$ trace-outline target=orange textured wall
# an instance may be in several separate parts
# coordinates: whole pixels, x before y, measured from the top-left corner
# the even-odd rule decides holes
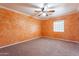
[[[41,21],[37,19],[30,16],[25,15],[11,11],[6,9],[0,8],[0,47],[3,46],[7,45],[12,44],[26,40],[29,41],[29,39],[42,36],[42,37],[46,36],[52,38],[57,38],[67,40],[75,41],[79,41],[79,13],[76,13],[72,14],[59,17],[47,19],[48,20],[41,20]],[[64,20],[65,24],[64,26],[65,28],[64,32],[54,32],[53,29],[53,22],[56,20]]]
[[[67,40],[75,41],[79,41],[79,13],[76,13],[72,14],[59,17],[49,19],[42,21],[42,26],[43,32],[42,30],[42,35],[45,36],[52,38],[57,38]],[[56,20],[64,20],[64,24],[65,22],[64,27],[64,32],[54,32],[53,29],[53,22]]]
[[[40,21],[30,16],[23,15],[12,11],[1,8],[0,9],[0,46],[3,46],[11,44],[22,41],[27,40],[27,42],[29,38],[30,39],[34,37],[39,37],[41,35],[40,32],[41,30],[40,25]]]

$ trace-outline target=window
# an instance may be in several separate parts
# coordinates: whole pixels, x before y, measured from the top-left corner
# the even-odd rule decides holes
[[[56,20],[55,22],[54,20],[53,27],[54,32],[64,32],[64,20]]]

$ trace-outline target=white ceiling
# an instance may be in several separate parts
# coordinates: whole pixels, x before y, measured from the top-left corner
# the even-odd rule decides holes
[[[34,14],[34,17],[43,18],[55,17],[65,15],[70,13],[77,12],[79,11],[79,3],[48,3],[48,7],[56,11],[53,13],[51,14],[53,15],[45,16],[35,16]],[[8,8],[13,9],[18,11],[29,15],[32,15],[36,12],[33,12],[37,9],[41,8],[43,5],[43,3],[8,3],[10,4],[6,3],[2,3],[2,5],[0,2],[0,6],[3,6]]]

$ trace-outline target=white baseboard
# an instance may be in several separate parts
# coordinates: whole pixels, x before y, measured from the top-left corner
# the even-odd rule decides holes
[[[68,42],[79,43],[78,41],[74,41],[66,39],[57,38],[53,38],[48,36],[39,36],[41,37],[37,37],[29,39],[22,41],[15,43],[3,46],[0,47],[0,49],[3,48],[11,46],[18,44],[25,42],[27,42],[35,39],[42,38],[46,38],[59,40],[67,41]]]
[[[78,41],[74,41],[66,39],[58,38],[54,38],[47,36],[43,36],[41,37],[52,39],[60,40],[69,42],[78,43],[79,43]]]
[[[36,39],[42,37],[40,36],[41,37],[30,38],[32,39],[27,39],[23,41],[17,42],[12,44],[4,45],[6,46],[1,46],[0,49],[3,48],[11,46],[18,44],[25,42],[26,42]]]

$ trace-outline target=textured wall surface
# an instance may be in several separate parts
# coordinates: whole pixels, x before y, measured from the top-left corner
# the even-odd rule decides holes
[[[17,13],[6,9],[0,8],[0,47],[3,46],[7,45],[12,44],[26,40],[29,41],[29,39],[42,36],[46,36],[52,38],[57,38],[61,39],[61,38],[65,40],[78,41],[79,43],[79,13],[76,13],[63,16],[54,18],[52,18],[45,20],[39,20],[33,17]],[[53,22],[56,20],[64,20],[65,25],[64,23],[64,30],[65,28],[64,32],[54,32],[53,29]]]
[[[73,14],[67,15],[59,17],[57,17],[45,20],[42,22],[42,30],[43,28],[42,34],[43,36],[47,36],[53,38],[57,38],[61,39],[61,38],[65,40],[78,41],[79,43],[79,13],[75,13]],[[56,20],[64,20],[64,32],[54,32],[53,29],[53,22]]]
[[[40,29],[41,31],[40,26],[40,21],[32,17],[25,15],[20,14],[12,11],[1,8],[0,9],[0,46],[3,46],[11,44],[22,41],[27,40],[28,42],[28,39],[35,37],[39,37],[40,35]]]

